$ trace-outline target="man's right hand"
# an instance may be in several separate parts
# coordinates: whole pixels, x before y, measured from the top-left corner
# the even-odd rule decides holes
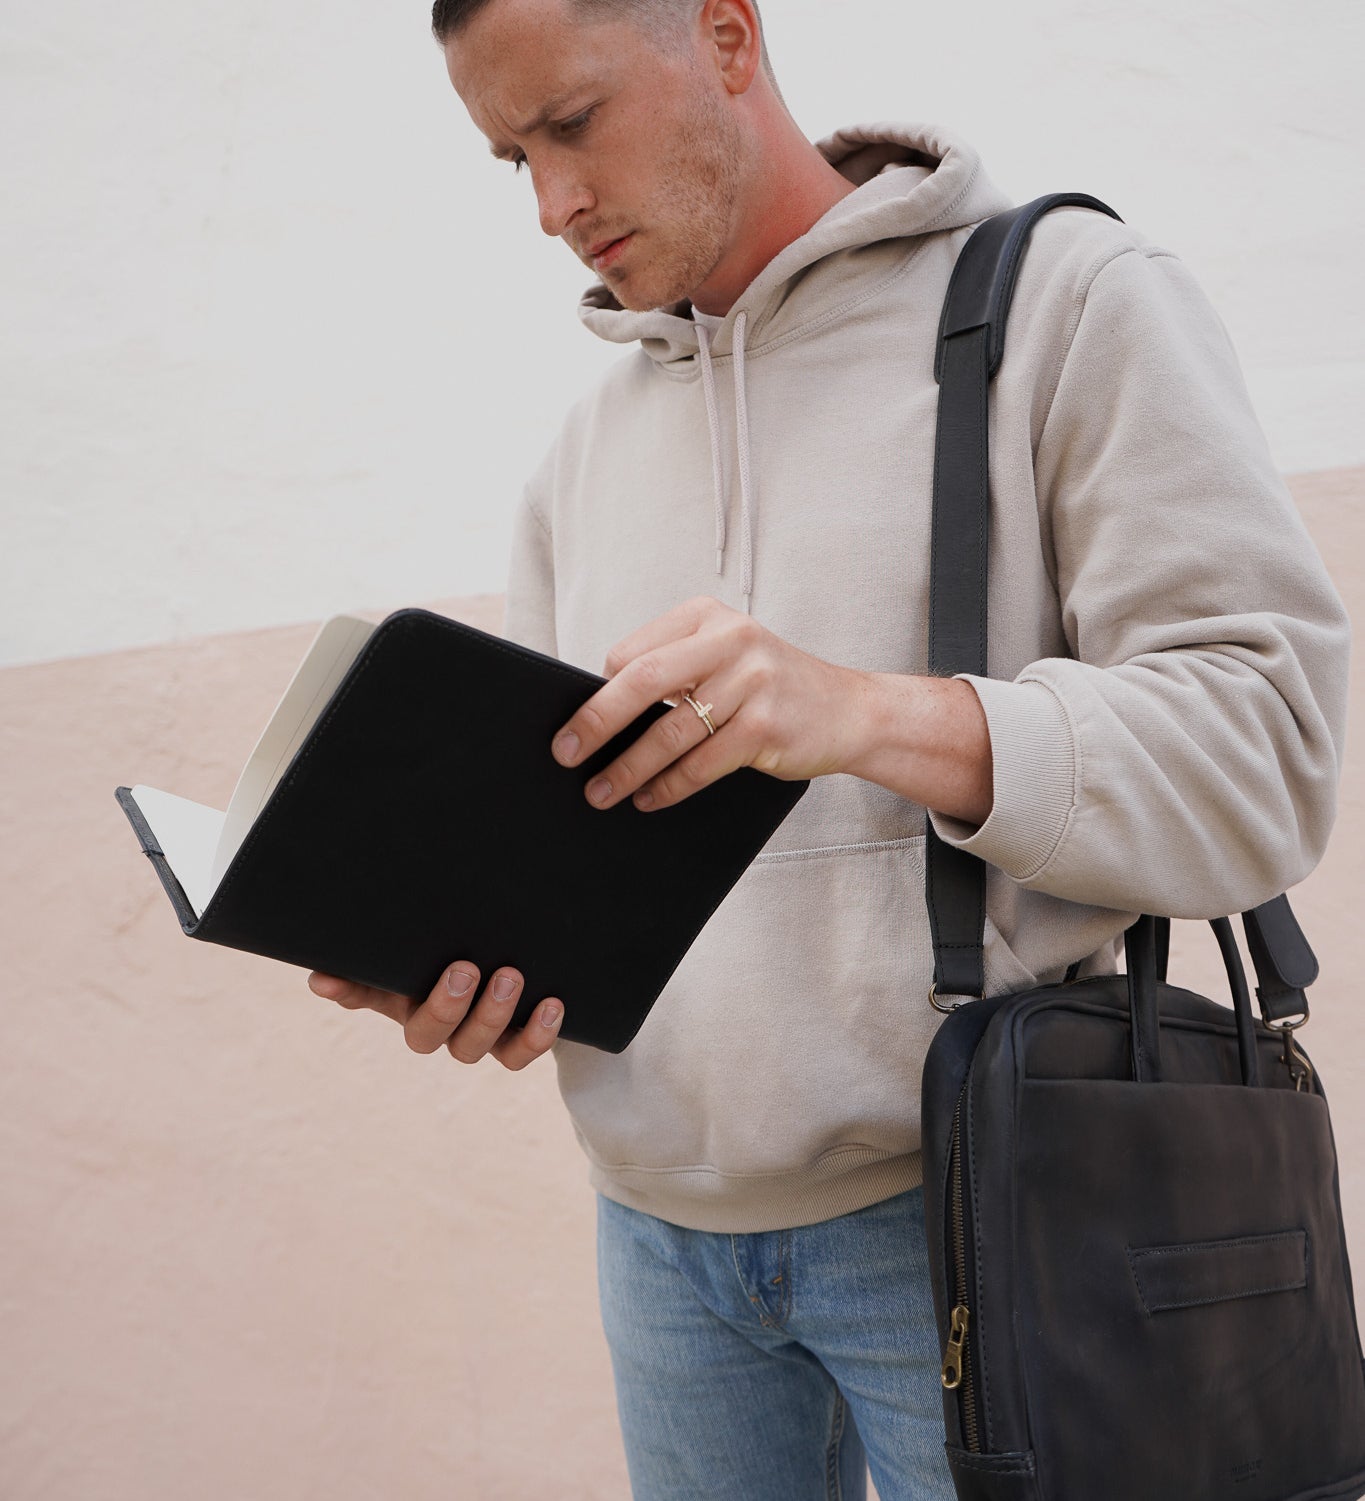
[[[525,982],[519,971],[505,967],[496,970],[480,995],[478,968],[470,961],[457,961],[450,965],[424,1001],[348,982],[320,972],[311,973],[307,982],[314,993],[349,1010],[372,1009],[401,1024],[408,1046],[417,1053],[430,1054],[444,1046],[457,1061],[474,1064],[488,1054],[510,1070],[520,1070],[548,1051],[558,1035],[563,1012],[562,1002],[552,997],[541,1001],[523,1029],[507,1031]]]

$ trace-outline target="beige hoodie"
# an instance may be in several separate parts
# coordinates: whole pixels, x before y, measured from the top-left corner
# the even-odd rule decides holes
[[[970,678],[986,710],[994,757],[994,811],[978,830],[936,815],[937,831],[989,861],[986,967],[989,994],[1059,979],[1074,959],[1090,974],[1116,968],[1116,938],[1139,910],[1194,918],[1241,911],[1298,882],[1320,858],[1331,826],[1344,733],[1348,629],[1343,610],[1265,448],[1226,333],[1181,262],[1128,228],[1090,211],[1063,209],[1039,223],[1021,274],[991,411],[990,681]],[[842,131],[819,147],[858,187],[757,277],[709,341],[684,304],[643,314],[623,311],[601,284],[586,293],[580,316],[597,336],[635,348],[574,409],[523,499],[509,578],[507,634],[596,672],[617,640],[690,596],[714,594],[809,653],[869,672],[925,671],[936,325],[953,260],[974,223],[1007,205],[969,148],[932,126],[880,126]],[[924,899],[924,810],[872,782],[841,774],[819,778],[702,931],[627,1052],[614,1057],[568,1042],[556,1046],[560,1087],[602,1193],[685,1226],[728,1232],[777,1229],[853,1211],[920,1183],[919,1074],[939,1017],[926,1000],[933,964]]]

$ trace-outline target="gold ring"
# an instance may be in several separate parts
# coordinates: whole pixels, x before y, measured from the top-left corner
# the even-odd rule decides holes
[[[686,702],[690,705],[707,727],[709,734],[714,735],[716,731],[716,727],[710,716],[710,712],[714,706],[713,704],[699,704],[689,692],[683,695]]]

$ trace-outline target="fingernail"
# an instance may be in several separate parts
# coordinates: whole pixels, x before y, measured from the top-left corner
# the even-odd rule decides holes
[[[588,789],[588,795],[591,801],[599,805],[603,803],[610,797],[612,789],[610,784],[607,780],[599,778],[591,783]]]
[[[547,1028],[552,1028],[557,1024],[562,1014],[562,1007],[555,1002],[548,1002],[541,1008],[541,1024]]]
[[[446,981],[447,989],[453,996],[462,997],[467,995],[473,984],[474,976],[470,972],[460,969],[452,969],[447,972]]]
[[[511,998],[516,988],[516,982],[513,978],[503,975],[495,980],[493,988],[495,998],[500,1001],[505,1001]]]
[[[324,998],[334,998],[337,990],[336,981],[329,977],[314,975],[309,978],[308,984],[314,993]]]
[[[655,800],[653,794],[642,791],[636,795],[635,802],[637,807],[641,809],[648,809],[653,806]]]
[[[577,754],[579,749],[579,741],[577,736],[571,732],[565,732],[556,739],[553,746],[554,753],[563,764],[570,764]]]

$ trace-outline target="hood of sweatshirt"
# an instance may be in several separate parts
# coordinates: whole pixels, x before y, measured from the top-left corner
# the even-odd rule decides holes
[[[580,300],[579,317],[597,337],[622,345],[636,344],[659,368],[684,377],[698,365],[705,392],[715,496],[716,573],[722,573],[727,540],[724,450],[728,447],[712,368],[717,360],[733,360],[734,442],[740,486],[742,593],[748,610],[753,578],[753,444],[748,421],[745,355],[758,352],[831,315],[860,292],[863,282],[886,275],[885,259],[867,253],[881,242],[942,232],[969,225],[1010,206],[1010,200],[989,182],[975,150],[936,126],[879,124],[846,128],[817,143],[817,148],[855,187],[804,234],[783,249],[750,284],[714,331],[693,319],[690,301],[643,312],[623,309],[605,283],[595,283]]]

